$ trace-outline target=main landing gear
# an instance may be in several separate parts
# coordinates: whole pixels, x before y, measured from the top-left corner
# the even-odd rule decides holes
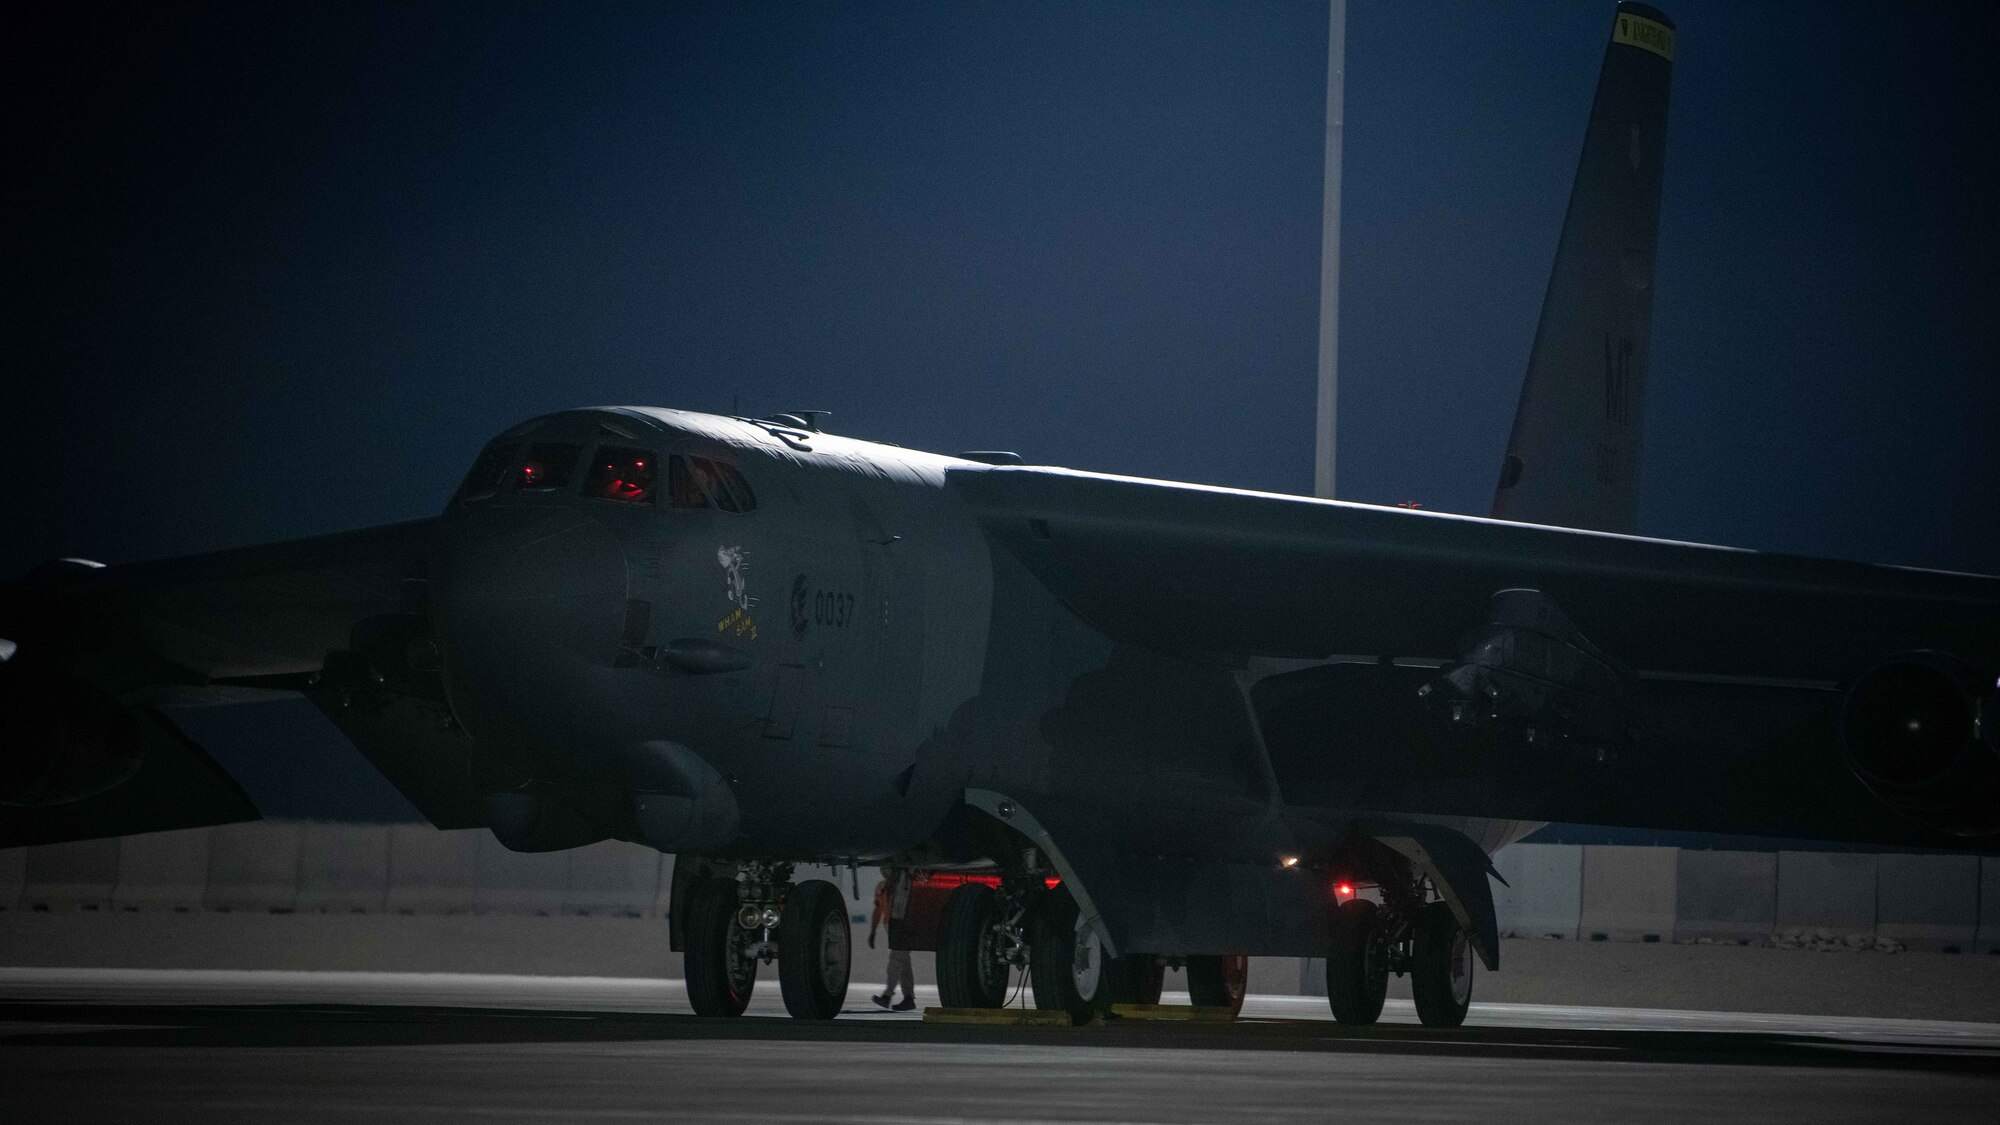
[[[1336,910],[1326,972],[1329,1004],[1338,1023],[1373,1024],[1382,1013],[1389,973],[1410,973],[1415,1006],[1421,1022],[1429,1027],[1458,1027],[1468,1013],[1474,969],[1470,940],[1444,901],[1421,901],[1422,889],[1394,895],[1386,885],[1384,904],[1357,898],[1341,904]]]
[[[1114,1000],[1126,1001],[1130,974],[1126,960],[1107,958],[1096,926],[1080,925],[1078,907],[1067,888],[1044,889],[1038,877],[1005,879],[998,888],[971,881],[954,890],[944,909],[936,958],[941,1003],[946,1007],[997,1008],[1007,1004],[1015,972],[1022,971],[1033,981],[1036,1008],[1065,1011],[1078,1025],[1107,1014]]]
[[[1080,925],[1078,906],[1067,888],[1044,889],[1038,878],[1004,880],[998,888],[971,881],[953,891],[943,910],[936,959],[941,1004],[956,1008],[999,1008],[1007,1003],[1016,971],[1025,972],[1033,982],[1036,1007],[1064,1011],[1078,1024],[1107,1015],[1113,1003],[1158,1004],[1168,961],[1148,953],[1108,958],[1096,927]],[[1191,956],[1185,962],[1194,1003],[1240,1010],[1247,982],[1247,957]]]
[[[1186,971],[1192,1005],[1207,1007],[1227,1007],[1234,1013],[1240,1013],[1247,993],[1248,957],[1240,955],[1194,955],[1186,958]]]
[[[1113,977],[1112,1003],[1158,1005],[1162,996],[1168,967],[1185,968],[1191,1003],[1198,1007],[1221,1007],[1240,1014],[1247,991],[1248,957],[1240,955],[1190,955],[1179,957],[1139,954],[1129,954],[1112,963]]]
[[[1010,886],[993,887],[970,881],[954,890],[944,906],[936,957],[936,971],[941,1005],[952,1008],[998,1008],[1005,1005],[1014,971],[1027,969],[1030,957],[1027,896]]]
[[[777,961],[781,994],[790,1015],[803,1019],[830,1019],[839,1013],[847,991],[851,961],[851,934],[845,900],[836,885],[819,879],[792,885],[790,864],[745,863],[735,880],[713,878],[696,887],[689,897],[687,933],[684,942],[684,974],[691,1003],[699,1016],[737,1016],[747,1008],[760,965]]]

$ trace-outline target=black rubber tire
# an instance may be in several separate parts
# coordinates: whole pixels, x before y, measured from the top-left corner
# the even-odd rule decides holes
[[[1116,960],[1108,967],[1112,974],[1112,988],[1110,1001],[1114,1004],[1158,1005],[1164,986],[1165,965],[1156,955],[1134,954]]]
[[[747,1007],[755,984],[756,962],[748,961],[747,976],[739,963],[734,978],[731,973],[732,951],[742,943],[734,917],[738,904],[738,890],[734,880],[710,879],[695,888],[688,898],[687,928],[684,938],[684,978],[690,1001],[696,1014],[704,1016],[740,1016]]]
[[[1030,968],[1037,1009],[1067,1011],[1074,1024],[1082,1025],[1109,1013],[1113,971],[1101,962],[1096,967],[1093,990],[1083,992],[1073,968],[1078,907],[1066,888],[1059,888],[1041,898],[1031,916]]]
[[[1187,958],[1186,971],[1192,1005],[1206,1007],[1226,1007],[1239,1015],[1247,992],[1248,958],[1241,955],[1195,955]]]
[[[1414,945],[1411,968],[1412,995],[1420,1021],[1427,1027],[1450,1028],[1462,1025],[1469,1008],[1475,960],[1466,937],[1449,907],[1442,901],[1427,903],[1418,911],[1414,923]],[[1462,994],[1453,995],[1454,960],[1464,975]]]
[[[777,932],[780,991],[787,1010],[794,1018],[819,1020],[832,1019],[843,1008],[848,990],[852,959],[852,929],[848,917],[846,900],[837,886],[821,879],[795,884],[787,893]]]
[[[994,889],[979,883],[965,883],[953,891],[942,912],[935,963],[941,1005],[950,1008],[999,1008],[1005,1005],[1011,980],[1011,967],[991,954],[992,928],[998,919],[1000,900]]]
[[[1339,1023],[1362,1025],[1377,1023],[1383,1009],[1389,977],[1387,940],[1376,903],[1358,898],[1341,904],[1335,913],[1326,971],[1327,994],[1332,1014]]]

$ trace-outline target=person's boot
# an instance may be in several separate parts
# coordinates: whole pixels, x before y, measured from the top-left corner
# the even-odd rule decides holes
[[[906,995],[902,1001],[893,1005],[890,1010],[900,1012],[913,1010],[916,1006],[915,1001],[913,996]]]
[[[885,992],[884,994],[871,997],[871,1000],[878,1006],[885,1009],[890,1009],[891,1007],[889,998],[891,993]]]

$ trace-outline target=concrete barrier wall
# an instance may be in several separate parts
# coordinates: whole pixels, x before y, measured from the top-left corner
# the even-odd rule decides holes
[[[661,853],[640,845],[614,841],[607,841],[567,852],[567,873],[561,908],[564,914],[653,917],[659,894]]]
[[[383,826],[262,822],[0,851],[0,909],[53,910],[83,909],[455,913],[567,914],[662,918],[667,914],[674,858],[621,842],[535,855],[509,852],[483,830],[439,831],[425,825]],[[1500,850],[1494,862],[1509,885],[1492,884],[1502,934],[1529,938],[1748,941],[1800,929],[1878,936],[1920,949],[2000,951],[2000,857],[1741,852],[1519,844]],[[847,870],[801,865],[795,877],[832,880],[847,898],[860,949],[879,872],[864,868],[857,893]],[[1281,958],[1295,977],[1299,960]]]
[[[209,843],[209,859],[204,906],[213,910],[285,911],[295,909],[298,891],[300,846],[304,825],[296,823],[253,822],[212,827]]]
[[[384,825],[359,825],[312,823],[302,825],[299,846],[297,908],[303,910],[369,912],[383,910],[388,895],[390,826]]]
[[[548,915],[560,913],[568,881],[569,862],[565,852],[519,853],[508,850],[489,833],[477,833],[477,872],[474,903],[475,911]]]
[[[1979,911],[1980,922],[1976,938],[1977,952],[1989,954],[2000,953],[2000,857],[1982,857]],[[0,896],[4,896],[4,889],[0,887]]]
[[[1885,854],[1878,858],[1876,936],[1897,940],[1914,949],[1965,952],[1974,947],[1979,915],[1980,856]]]
[[[1641,941],[1671,941],[1675,930],[1678,848],[1591,845],[1584,848],[1579,936],[1587,940]]]
[[[33,909],[109,909],[115,892],[121,840],[107,839],[38,846],[27,849],[24,886],[20,901],[23,906]]]
[[[488,834],[477,830],[440,831],[425,824],[390,826],[388,841],[388,886],[384,908],[399,913],[470,913],[474,908],[477,883],[477,863],[480,840]]]
[[[1572,939],[1577,936],[1581,911],[1583,848],[1573,845],[1514,845],[1501,849],[1495,857],[1495,866],[1508,885],[1493,884],[1501,934],[1523,937]]]
[[[1841,935],[1873,935],[1875,930],[1878,857],[1872,854],[1826,853],[1784,851],[1778,852],[1778,892],[1775,924],[1778,931],[1806,929],[1830,931]]]
[[[1752,941],[1771,935],[1776,924],[1778,857],[1774,852],[1681,851],[1677,868],[1675,940]]]
[[[114,905],[123,910],[201,910],[207,888],[210,830],[199,828],[150,833],[121,839]]]

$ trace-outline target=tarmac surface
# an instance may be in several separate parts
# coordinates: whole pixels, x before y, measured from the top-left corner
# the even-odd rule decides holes
[[[763,980],[748,1017],[727,1021],[693,1017],[679,982],[639,979],[372,973],[0,969],[0,1060],[10,1118],[23,1121],[372,1121],[1055,1122],[1350,1121],[1608,1122],[1994,1122],[2000,1119],[2000,1024],[1476,1003],[1466,1028],[1441,1033],[1418,1026],[1408,1003],[1392,1000],[1381,1024],[1357,1029],[1332,1023],[1321,998],[1253,996],[1235,1025],[1118,1022],[1080,1029],[942,1026],[876,1009],[858,984],[842,1019],[819,1024],[784,1019],[774,980]]]

